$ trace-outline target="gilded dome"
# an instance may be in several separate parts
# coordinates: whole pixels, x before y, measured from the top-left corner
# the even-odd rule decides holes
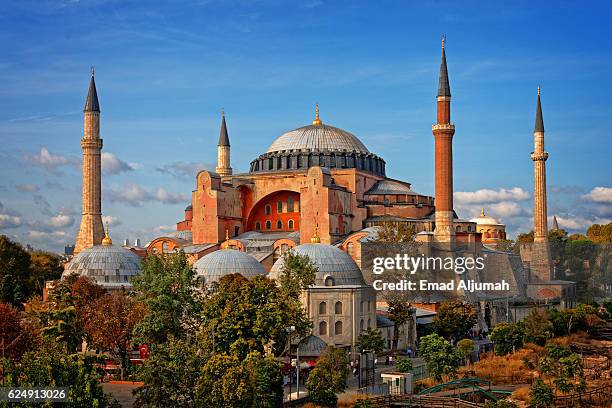
[[[272,153],[284,151],[318,151],[322,150],[356,152],[365,154],[370,153],[363,143],[353,134],[345,130],[322,123],[318,125],[310,125],[286,132],[277,138],[267,149],[266,153]]]
[[[300,245],[292,249],[296,253],[303,255],[307,255],[318,270],[315,277],[315,286],[321,286],[365,285],[362,272],[354,261],[347,253],[336,247],[331,245],[314,243]],[[284,263],[284,258],[279,258],[270,270],[270,279],[277,279],[281,273]]]
[[[252,278],[256,276],[265,276],[266,272],[262,265],[252,256],[237,250],[226,249],[215,251],[200,258],[194,265],[197,276],[203,278],[207,284],[218,281],[221,277],[232,274],[237,273],[246,278]]]
[[[100,285],[108,289],[119,288],[123,286],[127,288],[131,286],[129,282],[132,276],[140,274],[140,258],[129,250],[121,247],[107,244],[108,245],[97,245],[84,250],[75,256],[70,262],[63,273],[64,278],[72,274],[89,277]]]

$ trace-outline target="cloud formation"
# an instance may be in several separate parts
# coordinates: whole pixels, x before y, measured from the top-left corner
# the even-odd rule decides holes
[[[205,163],[191,162],[172,162],[174,163],[167,164],[155,169],[162,174],[167,174],[177,178],[187,179],[195,177],[199,171],[204,170],[214,170],[214,165],[209,164]]]
[[[108,215],[103,215],[102,218],[104,225],[115,226],[122,224],[122,222],[116,217]]]
[[[53,170],[57,169],[59,167],[69,165],[79,165],[79,160],[56,154],[51,153],[46,147],[41,147],[40,153],[32,155],[24,155],[23,159],[27,163],[31,165]]]
[[[129,183],[119,187],[112,187],[105,191],[106,197],[112,202],[121,202],[136,206],[139,206],[146,202],[157,202],[165,204],[174,204],[187,202],[191,199],[186,194],[180,193],[171,193],[160,187],[153,190],[149,190],[139,185],[133,183]]]
[[[75,218],[70,215],[59,213],[58,215],[52,216],[48,219],[47,223],[50,227],[57,228],[63,228],[72,226],[74,223],[74,219]]]
[[[612,204],[612,188],[606,187],[594,187],[589,193],[582,195],[582,199],[588,201],[600,203]]]
[[[0,228],[7,229],[16,228],[22,225],[23,221],[20,214],[16,211],[6,208],[0,201]]]
[[[454,192],[454,198],[456,202],[461,204],[484,203],[491,203],[507,201],[523,201],[530,198],[530,193],[519,187],[515,187],[511,189],[506,189],[502,188],[498,190],[486,189],[482,189],[471,192]]]
[[[27,192],[34,193],[39,191],[39,187],[33,184],[18,184],[15,186],[18,191],[23,192]]]
[[[115,154],[108,152],[101,152],[101,165],[103,173],[110,175],[113,175],[121,173],[135,170],[138,166],[135,164],[131,164],[124,161],[118,158]]]

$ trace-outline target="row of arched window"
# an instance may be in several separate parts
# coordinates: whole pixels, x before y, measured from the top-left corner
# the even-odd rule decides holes
[[[319,335],[328,335],[328,323],[325,321],[321,321],[319,324]],[[343,322],[341,321],[336,321],[334,325],[334,335],[342,335],[343,329]]]
[[[462,228],[459,224],[456,228],[456,232],[462,232]],[[467,232],[472,232],[472,227],[473,226],[469,225],[467,227]]]
[[[296,207],[293,196],[289,196],[287,199],[286,211],[284,212],[295,212]],[[283,213],[283,206],[284,208],[283,201],[278,200],[280,201],[277,201],[277,213]],[[270,204],[266,204],[264,208],[266,216],[267,215],[271,215],[272,213],[272,207]],[[298,202],[298,206],[299,208],[299,204]]]
[[[287,225],[289,230],[293,230],[295,228],[295,224],[294,220],[289,220]],[[268,219],[265,223],[265,229],[267,230],[271,230],[272,228],[272,221]],[[278,220],[276,223],[276,229],[281,230],[283,229],[283,224],[282,220]],[[255,230],[259,231],[259,230],[263,229],[261,228],[261,224],[258,220],[255,225]]]
[[[326,315],[327,313],[327,302],[323,301],[319,303],[319,315]],[[342,302],[338,301],[337,301],[334,306],[334,313],[337,314],[342,314],[343,312],[343,306]]]

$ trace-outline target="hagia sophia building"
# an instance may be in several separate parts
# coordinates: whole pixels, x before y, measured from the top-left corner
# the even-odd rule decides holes
[[[83,210],[74,256],[63,276],[73,273],[89,276],[110,289],[129,285],[129,278],[138,272],[138,256],[184,251],[200,277],[210,283],[229,273],[239,273],[246,277],[261,275],[275,279],[282,270],[283,254],[290,249],[309,256],[318,270],[315,285],[304,292],[302,301],[313,323],[313,334],[325,343],[344,346],[354,350],[359,333],[368,328],[379,328],[390,344],[392,322],[384,316],[382,301],[361,269],[361,244],[376,237],[379,226],[385,222],[406,223],[414,228],[420,242],[438,242],[453,245],[468,244],[487,255],[487,267],[481,276],[471,277],[483,281],[506,275],[511,281],[511,294],[466,294],[467,299],[479,306],[479,312],[496,308],[503,296],[521,297],[553,297],[571,301],[574,289],[568,282],[551,280],[549,246],[525,248],[525,257],[496,250],[496,244],[506,239],[505,226],[482,211],[481,216],[470,220],[460,218],[453,209],[453,181],[452,148],[455,126],[451,121],[451,93],[443,39],[437,99],[437,121],[432,127],[435,146],[435,197],[417,193],[410,182],[386,177],[386,161],[367,147],[353,133],[324,122],[317,105],[312,123],[287,132],[274,139],[267,150],[253,158],[248,173],[234,174],[232,169],[230,136],[224,113],[217,145],[218,159],[215,171],[203,170],[196,175],[192,198],[174,232],[154,239],[143,248],[115,246],[104,230],[101,217],[101,164],[100,112],[93,72],[84,111],[83,162]],[[534,201],[538,239],[546,229],[545,161],[543,149],[540,96],[538,91],[534,162],[536,178]],[[417,312],[415,320],[401,329],[400,347],[415,344]],[[480,319],[479,324],[488,328],[497,321],[494,315],[486,321]],[[498,314],[507,318],[507,310],[498,310]],[[415,303],[436,303],[429,300]]]

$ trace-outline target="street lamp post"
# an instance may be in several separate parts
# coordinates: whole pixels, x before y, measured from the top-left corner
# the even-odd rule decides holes
[[[291,400],[292,399],[291,394],[291,382],[292,378],[291,376],[292,372],[291,357],[291,333],[295,330],[295,326],[290,326],[285,328],[288,334],[288,352],[289,372],[289,398],[287,399]]]

